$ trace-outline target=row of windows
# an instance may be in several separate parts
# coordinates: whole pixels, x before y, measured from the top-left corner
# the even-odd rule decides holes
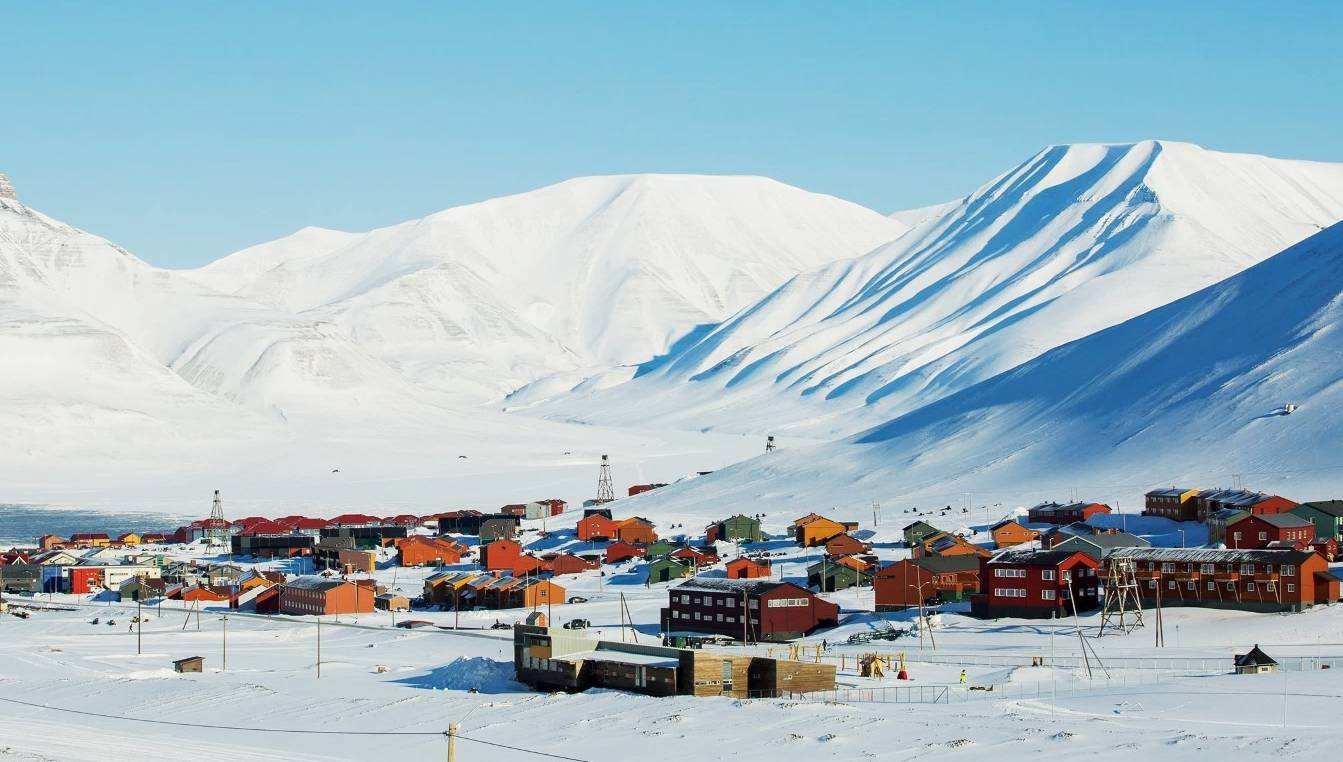
[[[1270,592],[1277,592],[1277,586],[1275,582],[1270,581],[1265,583],[1265,591]],[[1248,592],[1256,592],[1258,588],[1256,582],[1247,582],[1244,589]],[[1217,583],[1209,580],[1206,584],[1206,591],[1217,591]],[[1189,591],[1197,591],[1197,586],[1195,582],[1187,581],[1184,588]],[[1235,591],[1237,586],[1235,582],[1225,582],[1225,589],[1229,591]],[[1286,586],[1286,592],[1291,593],[1296,592],[1296,585],[1289,582]],[[1178,590],[1176,581],[1168,581],[1167,590]],[[1156,580],[1148,580],[1148,586],[1151,590],[1156,588]]]
[[[717,613],[719,614],[702,614],[698,611],[694,612],[685,612],[673,610],[670,614],[671,618],[675,619],[679,619],[710,622],[713,621],[730,624],[739,622],[739,617]],[[758,623],[758,619],[752,616],[751,623]]]
[[[1253,563],[1241,563],[1238,568],[1240,574],[1255,574],[1258,567]],[[1204,574],[1211,574],[1216,573],[1216,563],[1201,563],[1198,570]],[[1280,574],[1293,577],[1296,573],[1296,566],[1289,564],[1283,564],[1280,568]],[[1177,564],[1172,562],[1162,562],[1159,569],[1163,572],[1170,573],[1178,571]],[[1273,573],[1275,564],[1267,563],[1262,566],[1263,573]],[[1155,562],[1148,563],[1149,570],[1155,570]],[[1187,571],[1192,571],[1194,564],[1185,564]],[[1235,564],[1227,564],[1228,572],[1233,568]]]
[[[994,588],[993,595],[998,597],[1017,598],[1024,598],[1028,597],[1028,591],[1023,588]],[[1043,600],[1056,600],[1057,596],[1057,591],[1052,589],[1040,590],[1040,598]],[[1097,592],[1097,588],[1079,588],[1078,594],[1085,596],[1096,596]],[[1067,598],[1066,590],[1063,598]]]
[[[1000,568],[994,568],[994,576],[1000,578],[1026,578],[1027,570],[1023,568]],[[1043,569],[1040,574],[1042,580],[1053,582],[1056,578],[1056,569]],[[1096,576],[1096,570],[1087,567],[1077,569],[1079,577],[1092,577]],[[1064,570],[1062,574],[1062,580],[1069,581],[1072,577],[1071,570]]]
[[[712,596],[706,595],[702,597],[697,595],[693,596],[689,594],[680,594],[673,597],[673,602],[678,602],[683,604],[687,604],[711,606],[717,606],[727,608],[739,609],[734,598],[716,598]],[[751,609],[758,609],[759,605],[757,600],[751,600],[749,604]]]

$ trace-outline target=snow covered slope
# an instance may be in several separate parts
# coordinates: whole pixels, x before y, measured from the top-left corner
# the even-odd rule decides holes
[[[886,506],[935,503],[965,504],[967,494],[979,501],[1066,498],[1070,492],[1089,499],[1126,499],[1132,508],[1144,489],[1164,484],[1227,485],[1238,474],[1246,484],[1307,500],[1334,495],[1343,465],[1338,442],[1343,420],[1343,223],[1339,223],[1234,277],[1114,327],[1054,349],[1021,366],[844,441],[811,448],[778,451],[696,481],[667,487],[631,511],[682,513],[701,506],[758,504],[786,511],[833,505],[849,516],[869,516],[869,500],[881,498]],[[1286,402],[1300,405],[1293,415],[1279,412]]]
[[[640,362],[666,352],[672,342],[701,325],[717,323],[798,272],[840,258],[859,255],[902,234],[907,226],[856,205],[756,177],[642,175],[580,178],[531,192],[450,209],[421,219],[359,235],[309,229],[287,239],[245,250],[189,274],[214,289],[327,323],[415,384],[480,400],[497,396],[549,373]]]
[[[742,431],[787,431],[818,435],[846,434],[933,402],[1059,346],[1179,298],[1237,272],[1343,218],[1343,166],[1214,152],[1189,144],[1149,141],[1125,145],[1051,146],[949,208],[917,211],[910,219],[927,218],[917,228],[877,251],[802,274],[655,364],[646,365],[632,382],[605,389],[582,388],[538,407],[537,414],[614,423],[630,421]],[[534,404],[539,396],[523,390],[513,404]]]

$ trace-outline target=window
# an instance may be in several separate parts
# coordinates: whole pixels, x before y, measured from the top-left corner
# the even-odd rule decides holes
[[[1210,574],[1214,573],[1214,564],[1209,563],[1201,564],[1200,569],[1201,573],[1206,574]]]
[[[1176,589],[1176,582],[1172,580],[1168,582],[1168,589],[1172,590]]]
[[[1208,591],[1216,591],[1216,583],[1212,581],[1207,581],[1206,587]]]
[[[1267,573],[1272,573],[1273,571],[1273,564],[1265,564],[1264,571]]]
[[[1238,542],[1240,541],[1242,537],[1241,532],[1238,531],[1233,533],[1233,538]]]
[[[1229,591],[1234,591],[1235,589],[1235,583],[1233,582],[1227,582],[1226,585],[1226,589]]]
[[[1282,574],[1285,576],[1295,576],[1296,572],[1294,565],[1288,565],[1284,564],[1282,567]]]
[[[1247,592],[1255,592],[1257,589],[1255,582],[1250,582],[1246,584],[1246,588]]]
[[[1055,600],[1056,596],[1056,590],[1041,590],[1041,598],[1044,600]]]
[[[1049,581],[1054,581],[1056,576],[1054,570],[1050,569],[1046,569],[1041,572],[1041,576],[1042,580]]]
[[[1176,571],[1176,564],[1169,562],[1163,562],[1161,565],[1161,571],[1165,573],[1170,573]]]
[[[1266,541],[1268,538],[1268,533],[1263,531],[1258,533],[1258,539],[1261,541]]]
[[[722,623],[724,618],[723,614],[720,613],[716,615],[716,621]]]
[[[1241,564],[1240,571],[1241,574],[1255,574],[1255,565],[1252,563],[1247,563],[1245,564]]]
[[[730,623],[735,623],[736,621],[736,617],[732,616],[726,616],[724,619],[725,622]]]
[[[1148,580],[1148,587],[1153,589],[1156,588],[1156,581],[1154,580]]]
[[[1266,592],[1276,592],[1276,583],[1271,581],[1266,583]]]
[[[1286,590],[1289,594],[1295,592],[1295,584],[1289,583],[1286,586]]]

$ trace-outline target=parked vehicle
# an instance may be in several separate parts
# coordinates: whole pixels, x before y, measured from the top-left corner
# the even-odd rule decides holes
[[[510,629],[514,626],[508,623],[504,623],[498,620],[496,620],[490,627],[490,629]]]
[[[587,629],[590,625],[590,621],[582,618],[575,618],[563,624],[563,629],[578,630]]]
[[[432,626],[433,623],[425,620],[404,620],[396,624],[397,628],[414,629],[427,626]]]
[[[588,601],[587,597],[577,596],[570,596],[567,601],[567,603],[572,604],[587,603]]]

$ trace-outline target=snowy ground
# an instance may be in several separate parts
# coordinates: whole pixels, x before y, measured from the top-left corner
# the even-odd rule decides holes
[[[318,630],[314,620],[230,613],[227,625],[228,671],[223,671],[224,609],[189,618],[170,606],[148,609],[141,656],[128,626],[136,607],[85,596],[41,596],[34,604],[75,606],[75,611],[35,611],[30,619],[0,618],[0,759],[99,760],[149,754],[172,759],[366,759],[389,752],[410,759],[443,759],[447,723],[461,722],[458,760],[541,760],[542,756],[480,743],[502,744],[585,761],[625,756],[633,749],[653,749],[653,758],[736,759],[907,759],[952,752],[963,759],[1018,758],[1061,749],[1108,759],[1138,755],[1194,760],[1217,754],[1317,757],[1343,740],[1334,717],[1343,693],[1330,671],[1310,671],[1251,677],[1224,675],[1232,654],[1258,643],[1275,656],[1327,656],[1343,663],[1343,607],[1333,605],[1290,616],[1188,609],[1165,610],[1166,648],[1154,649],[1152,628],[1095,639],[1096,615],[1058,622],[971,619],[950,608],[930,637],[849,646],[844,641],[856,631],[911,624],[911,614],[872,614],[871,591],[865,588],[830,595],[843,608],[841,627],[809,637],[809,644],[829,641],[825,659],[844,661],[840,694],[824,700],[655,699],[607,691],[546,697],[512,682],[510,632],[487,629],[494,621],[515,622],[530,612],[414,612],[397,616],[432,621],[438,628],[396,629],[389,613],[325,619],[321,628],[322,672],[315,674]],[[610,572],[565,576],[556,580],[590,602],[554,607],[553,621],[585,617],[604,638],[656,642],[658,610],[665,601],[667,584],[647,586],[635,562]],[[854,673],[855,658],[873,650],[905,653],[912,681],[869,680]],[[1063,661],[1079,655],[1079,626],[1100,661],[1090,681],[1081,667],[1026,667],[1034,656]],[[376,573],[380,582],[414,595],[430,570],[387,567]],[[781,576],[799,576],[809,559],[804,551],[777,540],[770,544]],[[207,658],[205,674],[176,675],[169,661],[193,654]],[[1170,521],[1122,517],[1131,529],[1170,536]],[[901,557],[885,529],[871,533],[883,558]],[[572,548],[576,544],[562,529],[535,546]],[[635,630],[619,627],[622,595],[635,622]],[[947,703],[896,703],[941,692]],[[171,551],[178,557],[214,558],[201,548]],[[294,561],[262,564],[300,571]],[[967,688],[958,684],[960,669],[967,669]]]

